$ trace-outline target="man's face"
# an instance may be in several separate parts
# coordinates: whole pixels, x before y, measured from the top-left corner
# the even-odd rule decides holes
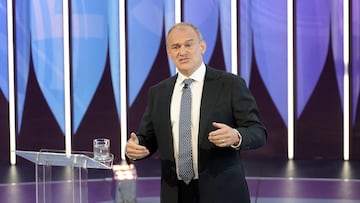
[[[191,27],[187,26],[182,26],[176,28],[172,30],[168,36],[167,41],[167,51],[168,55],[178,69],[179,72],[186,76],[190,76],[201,64],[203,60],[202,55],[205,51],[206,47],[206,43],[204,41],[200,41],[199,37],[196,33]]]

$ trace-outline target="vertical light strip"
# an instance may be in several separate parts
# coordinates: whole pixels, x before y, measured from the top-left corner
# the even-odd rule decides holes
[[[16,164],[16,127],[15,106],[15,81],[14,76],[15,78],[14,57],[14,38],[13,27],[14,29],[13,22],[13,1],[11,0],[7,0],[7,23],[8,45],[8,75],[9,97],[9,125],[10,135],[9,133],[10,139],[10,162],[12,165]]]
[[[343,149],[343,159],[345,160],[349,160],[349,147],[350,141],[349,143],[350,133],[350,91],[349,68],[349,60],[350,42],[349,38],[350,36],[349,31],[350,33],[349,24],[350,26],[349,15],[349,0],[344,0],[343,3],[343,52],[344,74],[344,102],[343,106],[344,110],[343,109],[344,116],[343,114],[344,120],[343,126],[344,124],[343,131],[343,140],[344,144]]]
[[[66,155],[70,156],[72,147],[71,140],[72,136],[71,129],[71,92],[70,79],[71,81],[70,74],[70,35],[69,31],[70,27],[69,22],[69,0],[63,0],[63,54],[64,60],[63,58],[64,68],[64,93],[65,125],[65,147]]]
[[[287,68],[288,74],[288,159],[293,159],[294,157],[294,80],[293,82],[294,76],[294,22],[294,4],[293,0],[288,0],[287,3],[287,64],[288,70]]]
[[[231,57],[232,73],[236,75],[238,74],[238,45],[237,47],[238,43],[237,36],[238,35],[237,30],[237,23],[238,25],[237,18],[237,1],[231,1],[231,27]]]
[[[178,23],[182,21],[181,16],[182,9],[181,8],[181,0],[175,0],[175,23]]]
[[[125,154],[125,145],[127,141],[127,106],[127,82],[126,55],[126,37],[125,16],[126,16],[125,9],[125,1],[119,1],[119,10],[118,14],[119,26],[119,38],[120,60],[120,108],[121,116],[120,114],[121,124],[121,133],[120,137],[121,142],[120,147],[121,145],[121,159],[124,160],[126,159]]]

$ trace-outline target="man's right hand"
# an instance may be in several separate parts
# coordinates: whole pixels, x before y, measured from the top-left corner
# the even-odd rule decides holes
[[[141,159],[149,155],[150,153],[148,149],[145,146],[139,145],[139,141],[135,133],[133,132],[132,132],[128,141],[127,140],[126,149],[126,153],[127,157],[133,160],[140,159]]]

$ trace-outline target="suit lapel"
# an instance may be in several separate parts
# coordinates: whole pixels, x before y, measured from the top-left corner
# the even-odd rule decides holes
[[[214,69],[207,67],[204,83],[202,96],[201,103],[200,115],[199,134],[199,143],[200,145],[205,136],[207,139],[207,135],[206,130],[213,120],[210,120],[210,115],[215,105],[218,94],[222,85],[217,81],[219,76]]]
[[[160,122],[164,124],[163,125],[168,127],[160,128],[162,132],[160,134],[165,136],[161,140],[160,138],[159,142],[162,142],[162,146],[166,146],[167,150],[169,154],[173,154],[173,136],[171,127],[170,108],[171,100],[173,92],[173,90],[176,80],[177,76],[174,76],[164,83],[160,91],[161,92],[159,100],[160,100],[160,105],[158,106],[162,107],[158,109],[158,113],[157,116],[159,116]],[[174,156],[169,156],[172,157]]]
[[[161,103],[167,108],[162,108],[160,109],[168,112],[162,112],[165,114],[159,114],[162,115],[166,114],[166,120],[169,121],[169,125],[170,123],[170,108],[171,100],[175,83],[176,81],[177,76],[173,76],[168,81],[164,83],[163,90],[159,91],[161,92]]]

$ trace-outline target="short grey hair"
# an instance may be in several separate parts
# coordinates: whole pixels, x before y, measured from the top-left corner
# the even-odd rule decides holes
[[[193,29],[197,35],[199,40],[199,42],[203,41],[203,38],[201,33],[199,29],[194,25],[190,23],[182,22],[178,23],[177,23],[170,28],[167,34],[168,37],[169,35],[174,29],[182,27],[189,27]]]

